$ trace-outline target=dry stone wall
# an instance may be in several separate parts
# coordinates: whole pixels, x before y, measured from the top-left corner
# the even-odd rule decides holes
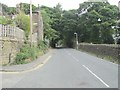
[[[118,45],[110,44],[112,45],[108,44],[90,44],[83,43],[79,44],[79,49],[81,50],[95,54],[99,57],[99,56],[103,58],[107,58],[105,57],[111,58],[112,62],[116,62],[120,63],[120,46]]]

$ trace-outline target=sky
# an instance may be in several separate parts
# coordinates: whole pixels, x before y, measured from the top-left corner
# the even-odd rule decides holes
[[[79,7],[79,4],[85,2],[83,1],[88,1],[86,0],[32,0],[32,3],[37,6],[38,4],[43,5],[50,7],[54,7],[56,4],[60,3],[61,4],[63,9],[65,10],[76,9]],[[1,3],[5,4],[11,7],[15,7],[16,5],[17,4],[21,2],[24,3],[30,3],[30,0],[0,0],[0,4]],[[108,2],[112,5],[117,5],[118,7],[118,3],[120,0],[108,0]]]

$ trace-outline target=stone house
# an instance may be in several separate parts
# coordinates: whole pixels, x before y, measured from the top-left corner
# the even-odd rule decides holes
[[[38,40],[43,40],[43,24],[42,17],[40,11],[36,11],[35,13],[34,11],[32,16],[33,22],[33,33],[37,33],[37,40],[40,41]]]

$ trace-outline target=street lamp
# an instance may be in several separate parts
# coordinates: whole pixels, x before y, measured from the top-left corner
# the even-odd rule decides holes
[[[99,17],[98,21],[101,22],[101,19]]]
[[[76,37],[76,49],[78,49],[78,35],[76,32],[74,33]]]
[[[101,25],[100,27],[99,34],[99,38],[103,37],[102,36],[102,35],[101,32],[102,34],[101,29]],[[102,20],[100,18],[96,21],[101,22]],[[101,24],[101,23],[100,22],[100,24]]]

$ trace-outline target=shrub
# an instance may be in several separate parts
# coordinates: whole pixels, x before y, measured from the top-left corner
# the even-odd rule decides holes
[[[25,60],[26,58],[27,60],[27,55],[24,53],[18,53],[16,56],[16,60],[15,58],[17,64],[18,63],[19,63]]]
[[[37,51],[36,47],[32,46],[31,48],[30,45],[26,44],[21,47],[23,48],[20,48],[20,52],[17,54],[15,59],[17,63],[23,61],[24,63],[25,59],[32,59],[32,60],[36,58],[37,56]]]
[[[39,41],[38,44],[38,48],[41,50],[46,51],[48,47],[47,42],[43,41]]]
[[[17,64],[22,64],[27,62],[24,60],[28,59],[33,60],[37,58],[37,56],[41,54],[41,53],[45,53],[47,49],[47,43],[43,41],[41,41],[38,43],[38,47],[32,46],[31,48],[29,44],[24,44],[20,49],[20,51],[16,56],[15,60]]]

